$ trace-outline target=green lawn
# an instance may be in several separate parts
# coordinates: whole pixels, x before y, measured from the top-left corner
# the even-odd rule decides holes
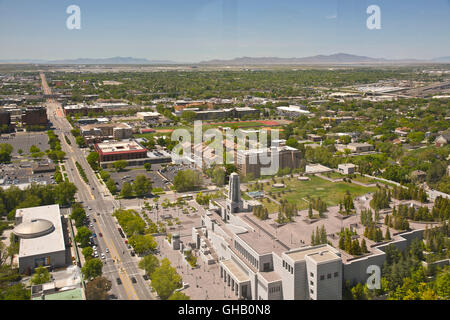
[[[367,184],[377,183],[377,180],[364,176],[356,175],[356,177],[351,179],[362,183]],[[380,180],[379,182],[381,182]]]
[[[286,192],[277,197],[271,196],[278,201],[285,199],[290,203],[296,203],[299,209],[305,209],[308,207],[308,203],[302,199],[307,199],[308,195],[313,198],[319,197],[327,203],[327,205],[332,206],[337,205],[344,197],[346,191],[349,191],[354,198],[370,192],[374,192],[377,187],[364,187],[352,183],[340,182],[336,182],[334,183],[318,177],[311,176],[309,181],[300,181],[295,178],[283,178],[286,188],[272,188],[273,181],[269,185],[265,184],[263,187],[265,192],[271,191],[273,195],[282,191]],[[275,212],[278,206],[274,203],[268,203],[264,200],[263,205],[268,208],[269,212]],[[277,178],[276,181],[281,182],[282,178]]]
[[[346,177],[347,176],[337,172],[332,171],[334,172],[330,172],[324,173],[322,175],[332,179],[341,179]]]

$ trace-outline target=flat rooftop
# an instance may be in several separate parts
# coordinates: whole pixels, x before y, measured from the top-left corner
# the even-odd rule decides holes
[[[44,299],[40,296],[31,299],[34,300],[84,300],[83,298],[82,289],[80,288],[76,288],[74,289],[68,290],[60,292],[58,292],[46,295]]]
[[[250,224],[254,228],[254,232],[250,231],[245,233],[242,233],[235,235],[241,239],[257,253],[260,255],[268,254],[273,252],[279,255],[284,252],[290,249],[287,245],[279,240],[269,226],[265,226],[261,224],[254,220],[252,216],[248,214],[242,214],[241,217],[243,221]]]
[[[237,265],[233,260],[230,259],[228,260],[221,261],[222,265],[227,269],[227,271],[231,273],[238,282],[245,282],[250,280],[248,275],[238,266]]]
[[[322,262],[341,258],[333,252],[326,246],[322,246],[320,247],[315,247],[295,250],[295,251],[288,252],[284,253],[289,257],[296,262],[305,260],[306,256],[308,256],[317,262]]]
[[[22,216],[22,223],[37,219],[44,219],[50,221],[54,226],[54,231],[46,235],[40,237],[27,239],[20,239],[19,258],[28,256],[39,255],[54,252],[65,251],[65,245],[60,212],[59,205],[50,205],[46,206],[17,209],[16,216]]]
[[[140,145],[140,144],[133,140],[129,141],[110,141],[99,143],[96,145],[100,152],[104,154],[122,152],[141,152],[146,150],[145,148]]]
[[[102,127],[106,128],[110,127],[117,128],[131,129],[131,126],[126,123],[124,123],[118,122],[120,123],[101,123],[89,124],[81,126],[81,130],[89,130],[97,128],[102,128]]]

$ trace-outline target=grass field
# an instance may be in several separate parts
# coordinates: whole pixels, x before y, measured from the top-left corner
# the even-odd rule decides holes
[[[377,182],[377,180],[364,176],[356,175],[356,177],[351,179],[365,184],[368,184],[377,183]],[[378,181],[378,182],[382,182],[380,181]]]
[[[346,190],[350,192],[353,198],[360,196],[367,193],[376,191],[376,187],[364,187],[352,183],[342,182],[331,182],[318,177],[312,176],[309,181],[300,181],[295,178],[276,178],[276,182],[282,182],[284,179],[285,188],[273,188],[272,186],[273,182],[271,180],[268,186],[265,182],[263,188],[266,193],[272,192],[272,198],[278,201],[284,199],[291,203],[297,204],[297,209],[304,209],[308,208],[308,202],[303,199],[307,199],[308,195],[313,198],[319,197],[326,202],[328,206],[333,206],[338,204],[344,197]],[[263,204],[271,213],[278,210],[278,206],[276,203],[264,201]],[[284,190],[284,194],[280,193]],[[275,197],[276,194],[280,195]]]
[[[239,122],[235,121],[229,122],[207,123],[203,123],[203,131],[210,129],[221,127],[225,127],[245,128],[250,128],[259,129],[270,126],[273,129],[281,129],[281,126],[276,126],[277,121],[271,120],[263,120],[259,121],[255,120],[256,121],[243,121]],[[175,126],[169,126],[159,127],[153,128],[157,131],[153,133],[135,134],[134,136],[138,138],[148,138],[154,136],[170,136],[172,131],[176,129],[186,129],[191,132],[193,132],[193,125],[177,125]]]
[[[334,172],[329,172],[322,174],[322,175],[332,179],[341,179],[346,177],[347,176],[337,172],[332,171]]]

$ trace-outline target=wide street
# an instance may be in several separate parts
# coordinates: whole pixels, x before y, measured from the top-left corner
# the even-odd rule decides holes
[[[61,142],[61,146],[66,155],[65,167],[69,181],[75,184],[78,189],[77,196],[77,201],[82,202],[92,224],[91,230],[97,234],[98,249],[99,255],[104,252],[107,258],[104,260],[103,275],[113,283],[111,293],[115,298],[123,300],[147,300],[155,298],[150,290],[148,281],[144,280],[142,276],[144,272],[137,267],[139,258],[130,256],[130,251],[118,231],[119,226],[112,214],[114,210],[120,208],[120,203],[113,198],[105,186],[99,182],[85,158],[85,153],[77,145],[70,131],[72,127],[65,117],[61,105],[53,99],[48,98],[46,106],[49,118]],[[89,185],[83,181],[76,167],[75,162],[79,163],[83,168],[89,180]],[[51,91],[43,73],[41,73],[42,84],[45,96],[51,95]],[[71,141],[70,146],[66,141],[64,135]],[[121,279],[121,285],[117,283],[116,278]],[[131,282],[134,277],[137,283]],[[104,251],[109,248],[109,254]]]

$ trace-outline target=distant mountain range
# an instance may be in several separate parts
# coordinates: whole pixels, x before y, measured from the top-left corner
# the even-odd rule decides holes
[[[44,64],[74,64],[78,65],[87,64],[112,64],[114,65],[127,64],[173,64],[176,62],[165,60],[152,60],[144,59],[129,57],[114,57],[110,58],[81,58],[77,59],[55,60],[0,60],[0,63],[21,63]]]
[[[230,60],[210,60],[201,62],[201,64],[214,65],[259,65],[282,64],[324,64],[328,65],[337,64],[373,64],[406,63],[431,62],[427,60],[408,59],[400,60],[393,60],[381,58],[374,58],[365,56],[361,56],[344,53],[336,53],[338,54],[324,55],[319,55],[300,58],[290,58],[268,57],[261,57],[257,58],[251,57],[243,57]]]
[[[338,53],[329,55],[318,55],[300,58],[259,57],[241,57],[228,60],[222,60],[218,59],[203,61],[195,64],[202,65],[294,65],[317,64],[331,65],[350,64],[371,64],[416,63],[450,63],[450,56],[446,57],[441,57],[429,60],[407,59],[393,59],[373,58],[365,56],[361,56],[344,53]],[[80,65],[90,65],[94,64],[99,65],[122,65],[177,64],[193,64],[191,63],[183,63],[166,60],[152,60],[129,57],[114,57],[110,58],[86,58],[59,60],[0,60],[0,63],[21,63],[44,64],[58,64],[65,65],[69,64]]]
[[[447,57],[439,57],[432,60],[435,62],[450,62],[450,56],[445,56]]]
[[[216,65],[219,64],[242,65],[254,65],[277,64],[330,64],[339,63],[337,64],[346,63],[376,63],[389,61],[385,59],[378,59],[364,56],[360,56],[342,53],[336,53],[338,54],[326,55],[321,55],[299,58],[290,58],[268,57],[243,57],[230,60],[212,60],[200,62],[202,64],[212,64]]]

